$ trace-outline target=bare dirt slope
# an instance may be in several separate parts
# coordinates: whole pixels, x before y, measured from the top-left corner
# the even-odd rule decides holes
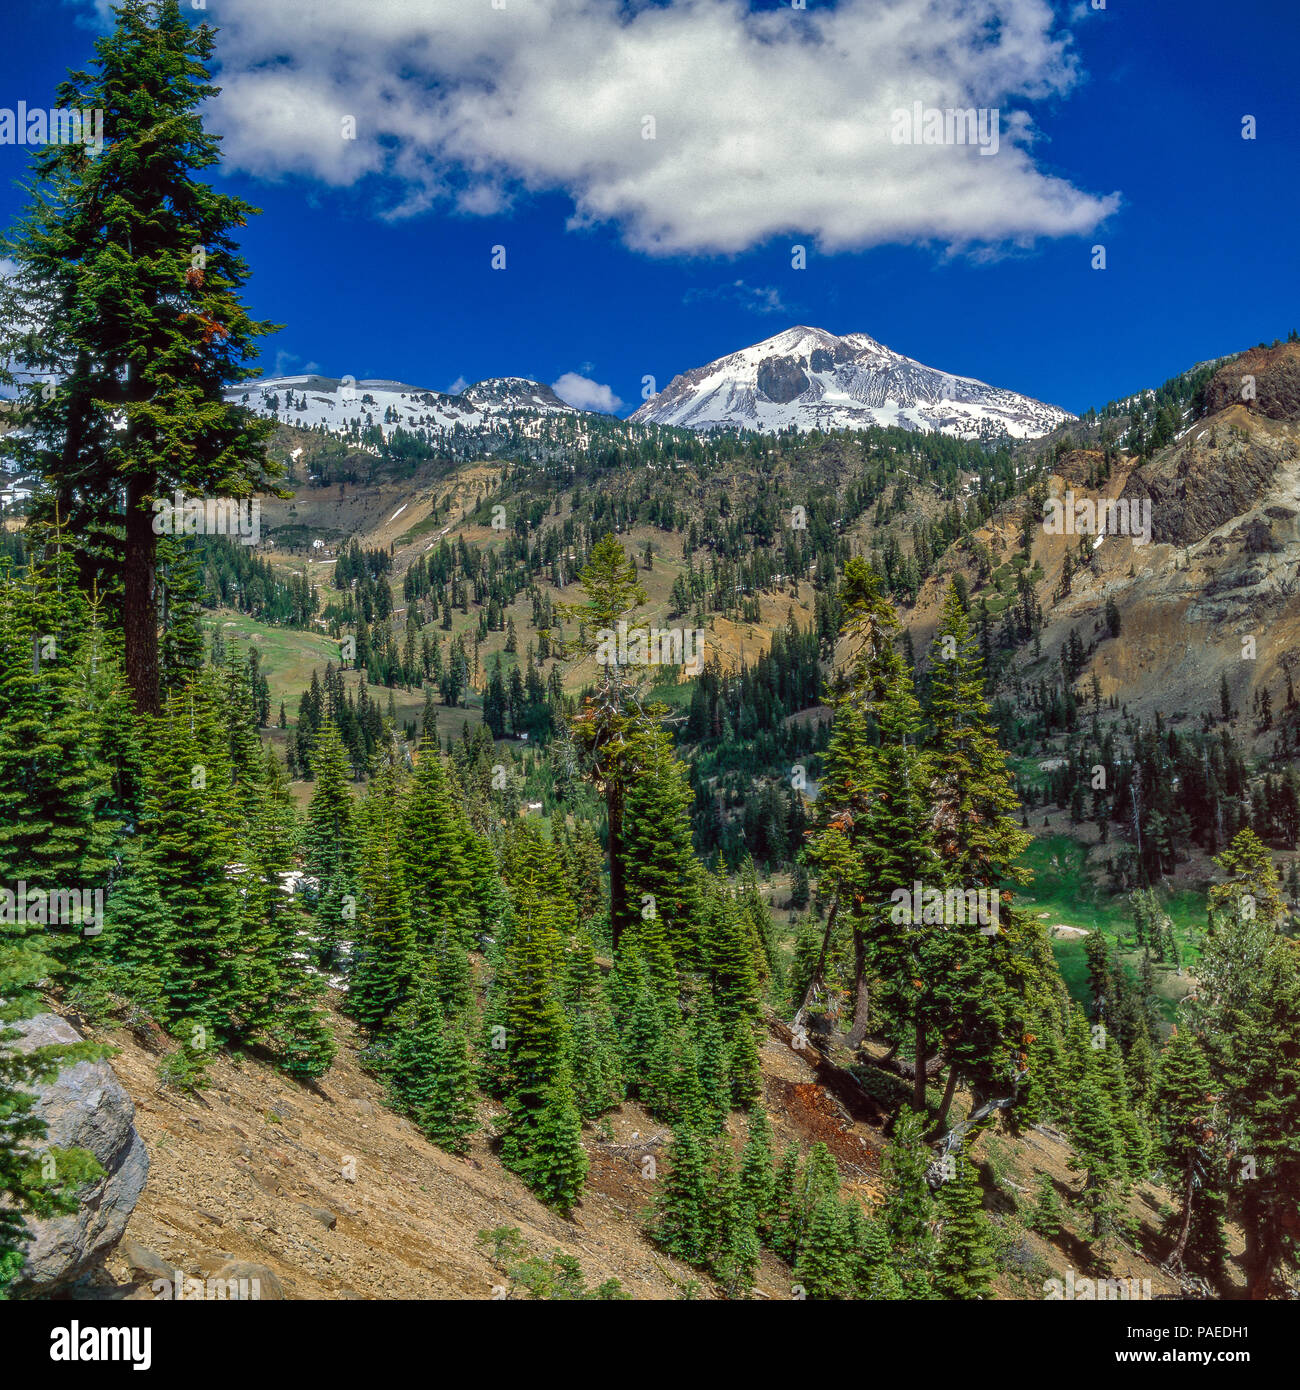
[[[532,1254],[573,1254],[591,1286],[614,1277],[637,1299],[674,1299],[694,1280],[701,1298],[721,1296],[706,1277],[653,1248],[642,1228],[655,1185],[642,1172],[646,1155],[662,1158],[668,1130],[630,1102],[608,1117],[608,1131],[584,1131],[591,1167],[587,1193],[570,1221],[545,1208],[498,1161],[481,1131],[465,1160],[444,1154],[384,1105],[379,1085],[359,1066],[357,1032],[347,1020],[335,1015],[340,1054],[320,1086],[301,1087],[257,1060],[221,1058],[211,1069],[211,1086],[198,1097],[161,1086],[156,1075],[164,1041],[157,1032],[116,1030],[114,1068],[137,1105],[136,1122],[151,1155],[150,1177],[123,1240],[98,1279],[99,1296],[149,1298],[151,1273],[139,1268],[139,1247],[192,1277],[208,1277],[232,1260],[264,1266],[277,1277],[289,1299],[489,1299],[503,1279],[476,1238],[479,1230],[515,1226]],[[778,1152],[788,1142],[826,1142],[839,1163],[845,1186],[870,1209],[885,1199],[880,1160],[888,1111],[815,1047],[792,1048],[786,1026],[772,1019],[762,1052],[766,1101]],[[977,1144],[989,1211],[1005,1223],[1040,1171],[1049,1173],[1063,1198],[1077,1185],[1066,1140],[1047,1131],[1013,1137],[993,1131]],[[1015,1224],[1015,1244],[995,1292],[1001,1298],[1039,1298],[1044,1279],[1087,1268],[1088,1250],[1068,1231],[1049,1243]],[[1177,1287],[1143,1251],[1159,1256],[1162,1191],[1145,1184],[1134,1193],[1131,1212],[1143,1224],[1138,1248],[1118,1250],[1111,1272],[1115,1277],[1152,1279],[1152,1294],[1175,1294]],[[756,1297],[790,1299],[794,1282],[789,1268],[765,1251]],[[743,1142],[744,1122],[732,1117],[732,1142]],[[492,1107],[484,1102],[480,1117],[490,1128]]]

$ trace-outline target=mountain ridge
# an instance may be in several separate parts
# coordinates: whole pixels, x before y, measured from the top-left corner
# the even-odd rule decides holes
[[[771,432],[785,428],[836,429],[892,425],[916,431],[935,431],[967,439],[999,437],[1035,438],[1075,417],[1063,409],[969,377],[932,368],[889,348],[862,332],[838,336],[819,328],[796,325],[769,338],[678,375],[629,418],[636,423],[668,424],[703,430],[732,427]]]

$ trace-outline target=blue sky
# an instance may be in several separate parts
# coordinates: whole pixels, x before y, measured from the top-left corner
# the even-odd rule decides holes
[[[1029,0],[808,0],[805,8],[727,0],[517,0],[346,0],[206,0],[226,89],[211,120],[227,136],[224,184],[265,210],[244,233],[253,311],[287,327],[267,344],[265,367],[403,379],[439,389],[493,375],[590,378],[589,397],[637,406],[647,374],[662,388],[672,375],[799,323],[869,335],[924,362],[1082,411],[1210,357],[1300,328],[1300,123],[1294,78],[1300,11],[1293,0],[1107,0],[1107,8]],[[100,16],[93,4],[11,0],[0,64],[0,107],[49,104],[64,69],[85,63]],[[883,133],[889,111],[923,103],[999,107],[1003,147],[988,160],[973,150],[898,148]],[[23,148],[0,145],[0,218],[18,210]],[[807,269],[791,268],[793,244],[807,246]],[[1091,269],[1093,245],[1106,246],[1106,270]],[[1257,139],[1242,140],[1242,116],[1256,117]],[[491,269],[493,246],[505,245],[507,269]],[[342,139],[343,114],[356,118],[357,139]]]

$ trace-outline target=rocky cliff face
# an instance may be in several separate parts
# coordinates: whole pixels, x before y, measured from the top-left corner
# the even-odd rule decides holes
[[[106,1061],[80,1062],[61,1071],[55,1079],[36,1089],[38,1109],[48,1128],[46,1143],[52,1147],[87,1149],[95,1155],[106,1173],[84,1193],[76,1213],[46,1220],[27,1220],[32,1235],[18,1287],[25,1293],[51,1293],[71,1284],[94,1268],[121,1237],[149,1176],[149,1159],[142,1139],[135,1126],[135,1106]],[[15,1025],[22,1035],[15,1045],[21,1051],[83,1041],[80,1035],[67,1020],[47,1012]]]
[[[1210,413],[1241,403],[1253,413],[1275,420],[1300,420],[1300,344],[1286,343],[1270,348],[1261,347],[1250,350],[1223,367],[1215,376],[1206,390],[1206,403]]]
[[[1243,715],[1232,731],[1263,752],[1271,751],[1277,729],[1261,729],[1251,715],[1254,696],[1267,688],[1275,710],[1282,710],[1288,680],[1300,684],[1300,343],[1250,351],[1222,366],[1205,389],[1210,411],[1149,460],[1122,459],[1100,489],[1086,482],[1101,466],[1100,452],[1080,450],[1055,460],[1049,493],[1151,502],[1151,544],[1139,545],[1123,534],[1088,539],[1089,564],[1079,565],[1080,536],[1035,532],[1032,556],[1042,575],[1036,590],[1046,618],[1040,641],[1045,670],[1050,670],[1074,630],[1090,656],[1078,682],[1084,691],[1095,673],[1102,698],[1116,697],[1130,713],[1178,724],[1218,710],[1220,683],[1226,679],[1233,706]],[[947,569],[928,580],[909,619],[915,642],[923,647],[935,628],[949,575]],[[1015,547],[1021,505],[1018,501],[976,534],[1003,553]],[[1104,613],[1112,601],[1123,620],[1119,639],[1108,637]],[[1068,553],[1074,567],[1067,593],[1062,577]],[[1023,669],[1035,671],[1027,651],[1020,656]]]
[[[1265,528],[1284,520],[1296,499],[1295,472],[1300,451],[1294,424],[1300,420],[1300,344],[1283,344],[1271,349],[1254,349],[1220,368],[1206,388],[1207,416],[1190,428],[1180,440],[1134,471],[1125,488],[1125,496],[1151,499],[1153,540],[1185,547],[1203,540],[1235,518],[1247,516],[1253,509],[1271,507],[1273,514],[1251,518]]]

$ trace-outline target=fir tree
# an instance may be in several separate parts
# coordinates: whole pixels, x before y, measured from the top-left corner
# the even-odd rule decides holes
[[[470,1136],[478,1127],[473,1092],[473,1076],[466,1034],[458,1022],[442,1020],[433,1025],[429,1057],[429,1077],[422,1100],[416,1112],[418,1126],[428,1139],[448,1152],[460,1154],[467,1150]]]
[[[169,938],[162,947],[164,1021],[200,1020],[210,1026],[218,1043],[235,1033],[240,996],[239,898],[226,870],[234,851],[230,830],[229,775],[222,761],[225,746],[210,720],[200,691],[193,688],[170,700],[162,718],[153,725],[147,737],[144,803],[138,830],[156,890],[165,904]]]
[[[530,1186],[541,1199],[567,1215],[580,1198],[589,1165],[581,1139],[581,1118],[574,1102],[571,1079],[566,1067],[562,1066],[543,1092],[543,1103],[529,1137],[529,1148],[523,1173]]]
[[[237,296],[248,275],[232,236],[256,209],[203,183],[200,175],[218,162],[217,140],[204,129],[199,109],[215,92],[206,69],[215,47],[214,30],[185,20],[177,0],[123,0],[111,32],[97,41],[93,73],[75,72],[58,89],[60,107],[104,112],[104,147],[93,159],[79,142],[50,142],[35,155],[30,207],[4,249],[17,265],[14,310],[41,327],[19,355],[38,383],[52,363],[69,364],[60,390],[47,397],[32,389],[26,464],[49,479],[51,497],[87,541],[81,556],[87,579],[98,573],[105,593],[120,579],[128,680],[139,710],[157,712],[160,696],[157,548],[152,501],[178,487],[194,495],[247,494],[278,475],[264,450],[272,425],[224,399],[224,387],[253,373],[242,365],[273,325],[252,321]],[[125,515],[116,545],[107,538],[124,491]]]
[[[987,1297],[994,1272],[992,1228],[983,1206],[983,1195],[976,1166],[964,1150],[956,1157],[956,1176],[948,1180],[941,1189],[940,1201],[943,1212],[941,1233],[935,1258],[935,1287],[942,1297],[967,1300]]]
[[[1170,1261],[1174,1266],[1182,1265],[1192,1224],[1196,1192],[1207,1176],[1211,1160],[1211,1079],[1203,1051],[1190,1028],[1176,1029],[1161,1055],[1157,1088],[1160,1147],[1164,1165],[1180,1198],[1182,1208],[1179,1229]]]
[[[924,1139],[926,1118],[919,1114],[902,1114],[896,1121],[893,1135],[884,1152],[881,1169],[890,1190],[880,1219],[893,1252],[891,1262],[907,1297],[925,1297],[929,1290],[935,1243],[932,1227],[933,1207],[927,1175],[930,1163],[930,1153]]]
[[[438,919],[459,921],[461,910],[471,904],[472,888],[464,849],[471,833],[452,796],[444,763],[433,735],[421,750],[404,808],[404,833],[403,855],[408,885],[427,927]]]
[[[708,1171],[699,1141],[690,1127],[678,1127],[673,1130],[673,1137],[666,1156],[668,1173],[660,1178],[653,1206],[652,1228],[656,1242],[665,1250],[691,1264],[699,1266],[705,1263],[707,1252],[709,1190]]]
[[[335,725],[331,722],[324,725],[313,759],[315,785],[308,809],[303,844],[305,870],[317,880],[316,916],[320,937],[319,948],[323,961],[328,964],[337,959],[340,937],[353,919],[345,916],[345,906],[356,898],[359,849],[347,756]]]
[[[794,1281],[803,1287],[807,1297],[816,1300],[844,1299],[851,1289],[852,1263],[844,1209],[840,1199],[832,1193],[825,1193],[813,1210],[794,1270]]]
[[[738,1199],[752,1212],[758,1231],[764,1231],[774,1211],[775,1175],[773,1170],[770,1127],[766,1113],[761,1105],[756,1104],[748,1111],[748,1130],[746,1143],[742,1151],[738,1179]]]
[[[390,762],[383,765],[365,802],[357,938],[347,1000],[348,1011],[366,1027],[376,1031],[385,1027],[408,994],[414,972],[416,956],[414,933],[402,854],[403,826],[396,773]]]
[[[634,753],[638,773],[627,789],[621,848],[628,915],[618,926],[622,931],[651,907],[662,927],[672,960],[681,970],[697,967],[700,962],[698,936],[698,871],[692,844],[691,811],[694,799],[681,764],[673,755],[671,739],[661,727],[646,728]]]
[[[1062,1207],[1051,1176],[1043,1173],[1036,1178],[1034,1201],[1026,1222],[1037,1233],[1047,1239],[1053,1239],[1062,1229]]]

